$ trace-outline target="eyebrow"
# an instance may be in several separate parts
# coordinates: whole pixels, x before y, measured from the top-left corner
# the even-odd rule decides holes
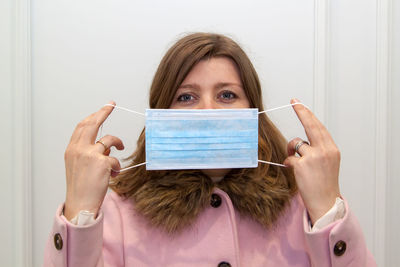
[[[242,88],[244,87],[240,84],[237,83],[221,82],[216,84],[215,88],[222,88],[228,86],[236,86]],[[185,84],[178,87],[180,88],[187,88],[198,89],[201,87],[196,83],[191,83],[189,84]]]
[[[188,88],[199,89],[200,87],[198,84],[194,83],[192,84],[185,84],[178,87],[181,88]]]
[[[222,83],[218,83],[216,87],[217,88],[222,88],[228,86],[236,86],[242,88],[243,88],[242,84],[234,83],[224,82],[220,82]]]

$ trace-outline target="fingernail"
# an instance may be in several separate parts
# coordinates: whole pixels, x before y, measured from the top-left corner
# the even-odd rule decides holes
[[[114,177],[116,177],[118,174],[119,176],[120,170],[116,171],[118,170],[113,170],[112,168],[111,172],[111,176]]]
[[[292,103],[300,103],[300,102],[297,98],[293,98],[292,101]]]

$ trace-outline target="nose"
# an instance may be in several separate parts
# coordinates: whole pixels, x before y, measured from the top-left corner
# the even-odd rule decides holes
[[[218,108],[217,103],[212,99],[203,99],[199,105],[198,104],[198,109],[214,109]]]
[[[218,106],[215,99],[211,96],[203,96],[200,101],[200,102],[197,107],[199,109],[214,109],[218,108]]]

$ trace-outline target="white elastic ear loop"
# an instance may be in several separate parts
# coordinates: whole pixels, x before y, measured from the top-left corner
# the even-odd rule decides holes
[[[302,105],[308,109],[309,109],[305,104],[298,102],[296,103],[285,105],[270,109],[259,112],[257,113],[260,114],[265,113],[285,108],[296,105]],[[122,107],[116,105],[108,104],[103,105],[106,106],[113,106],[115,108],[119,109],[133,113],[138,114],[144,116],[145,116],[145,114],[137,111],[132,110]]]
[[[131,169],[147,164],[147,162],[142,162],[144,163],[136,164],[136,165],[121,169],[119,172],[120,173],[125,171]],[[267,164],[274,165],[282,167],[287,167],[286,165],[272,162],[260,160],[258,160],[258,162]],[[118,171],[113,170],[113,171],[118,172]]]
[[[145,114],[137,111],[132,110],[122,107],[116,105],[108,104],[103,105],[106,106],[112,106],[112,107],[126,111],[137,114],[144,116],[145,116]],[[115,172],[119,172],[120,173],[130,169],[134,168],[147,164],[147,162],[145,162],[132,166],[124,168],[118,171],[111,169]],[[101,129],[102,131],[102,128]]]
[[[262,160],[258,160],[258,162],[272,165],[283,167],[288,167],[287,165],[276,163]]]
[[[103,105],[106,106],[112,106],[112,107],[126,111],[137,114],[144,116],[145,116],[145,114],[137,111],[132,110],[122,107],[116,105],[108,104]]]
[[[289,104],[285,105],[274,108],[259,112],[257,113],[260,114],[265,113],[273,111],[280,109],[286,108],[292,106],[298,105],[302,105],[308,109],[309,109],[308,106],[307,106],[304,104],[299,102],[295,102],[297,103]]]
[[[143,163],[136,164],[136,165],[124,168],[119,171],[119,172],[123,172],[127,170],[135,168],[143,165],[147,164],[147,162],[143,162]]]
[[[265,113],[281,109],[296,105],[302,105],[308,109],[309,109],[305,104],[298,102],[296,103],[290,104],[281,106],[263,111],[257,113],[260,114]],[[137,111],[132,110],[122,107],[116,105],[108,104],[104,105],[107,106],[112,106],[115,108],[120,109],[126,111],[144,116],[145,116],[145,114]],[[259,158],[258,162],[266,164],[268,164],[283,167],[288,167],[288,166],[283,164],[271,162],[269,161],[260,160]],[[124,168],[119,171],[120,173],[125,171],[131,169],[147,164],[147,162],[143,162],[130,167]],[[118,172],[118,171],[113,170],[113,171]]]
[[[309,109],[305,104],[298,102],[294,103],[281,106],[274,108],[259,112],[257,113],[260,114],[265,113],[281,109],[289,107],[296,105],[302,105],[308,109]],[[258,160],[258,162],[273,165],[283,167],[288,167],[288,166],[283,164],[271,162],[262,160]]]

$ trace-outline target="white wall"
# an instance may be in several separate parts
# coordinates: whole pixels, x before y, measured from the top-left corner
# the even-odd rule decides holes
[[[13,74],[12,70],[13,62],[13,24],[12,16],[14,9],[11,0],[9,1],[0,1],[0,78],[0,106],[1,120],[0,140],[4,140],[0,154],[0,168],[2,171],[0,178],[0,203],[2,203],[0,207],[0,213],[2,217],[0,224],[0,240],[5,240],[8,245],[1,245],[0,250],[0,261],[2,266],[14,266],[14,238],[13,234],[16,230],[13,223],[14,219],[12,211],[14,207],[12,202],[13,196],[13,166],[12,162],[13,154],[13,123],[11,110],[13,110],[13,103],[12,80]]]
[[[399,229],[400,221],[399,210],[400,196],[399,192],[400,186],[400,163],[399,159],[400,143],[400,107],[399,103],[400,99],[400,1],[392,1],[392,21],[391,30],[392,34],[391,51],[391,61],[390,65],[391,69],[390,83],[391,89],[388,93],[389,101],[388,100],[389,107],[388,148],[389,146],[388,169],[387,196],[387,211],[386,232],[385,239],[386,243],[384,245],[386,251],[385,255],[388,263],[392,266],[400,264],[399,247],[400,233]]]
[[[330,55],[327,100],[327,124],[342,153],[342,160],[340,176],[341,192],[348,199],[350,207],[355,211],[363,227],[369,248],[374,252],[375,257],[378,257],[379,250],[376,246],[378,242],[375,237],[376,226],[375,222],[376,210],[380,208],[375,197],[376,192],[375,157],[376,153],[375,148],[376,121],[375,117],[377,105],[375,100],[376,88],[377,58],[376,53],[376,1],[369,0],[365,1],[357,1],[335,0],[330,3]]]
[[[41,266],[44,247],[56,207],[64,200],[65,184],[63,153],[76,123],[112,98],[119,105],[141,111],[147,107],[148,91],[154,71],[166,50],[183,32],[210,31],[228,34],[240,43],[252,59],[262,81],[266,106],[273,107],[285,104],[293,97],[297,97],[310,106],[327,126],[341,150],[343,158],[340,177],[341,191],[360,220],[369,248],[375,256],[380,266],[395,266],[400,260],[397,250],[399,216],[395,212],[400,199],[397,194],[399,170],[397,153],[400,142],[395,137],[400,133],[398,100],[400,81],[400,42],[399,3],[393,3],[393,23],[385,24],[390,18],[384,11],[389,0],[347,0],[221,1],[129,1],[3,0],[0,5],[1,45],[0,75],[2,123],[1,140],[13,140],[2,145],[1,213],[10,215],[1,221],[1,244],[0,266],[31,266]],[[103,132],[121,136],[127,146],[126,155],[133,151],[136,138],[144,123],[142,118],[118,112],[104,126]],[[305,136],[292,111],[287,110],[271,115],[287,137]],[[392,28],[392,39],[386,39],[389,24]],[[389,57],[391,69],[386,69]],[[392,50],[384,49],[391,43]]]

